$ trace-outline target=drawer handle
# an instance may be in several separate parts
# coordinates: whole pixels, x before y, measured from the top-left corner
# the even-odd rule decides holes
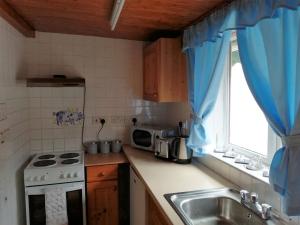
[[[106,173],[102,172],[98,174],[98,177],[102,177],[106,175],[104,174]]]

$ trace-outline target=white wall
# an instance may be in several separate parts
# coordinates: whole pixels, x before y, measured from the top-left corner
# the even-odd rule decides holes
[[[23,62],[23,55],[25,38],[0,17],[0,107],[0,132],[7,131],[4,137],[0,139],[5,143],[0,143],[0,225],[9,225],[24,224],[24,208],[23,167],[25,162],[29,156],[29,130],[28,119],[29,117],[28,92],[24,82],[17,81],[17,78],[24,73]]]
[[[85,77],[87,89],[86,96],[86,118],[85,141],[96,139],[96,135],[99,125],[91,123],[94,116],[105,118],[106,124],[100,136],[101,139],[112,139],[117,138],[128,144],[129,140],[129,132],[128,132],[132,117],[136,117],[143,122],[164,122],[166,115],[166,110],[169,104],[158,104],[145,101],[142,100],[142,60],[143,42],[135,41],[86,36],[45,33],[38,32],[36,39],[26,39],[26,50],[25,54],[27,71],[26,77],[37,77],[48,76],[54,74],[64,74],[68,76],[76,76]],[[52,110],[67,107],[61,103],[61,95],[53,88],[33,88],[30,90],[31,108],[31,147],[33,152],[49,151],[56,150],[72,150],[80,148],[81,127],[77,126],[72,128],[62,128],[53,124]]]

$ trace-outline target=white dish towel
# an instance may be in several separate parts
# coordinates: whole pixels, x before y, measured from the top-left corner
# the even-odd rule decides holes
[[[45,198],[46,218],[46,225],[68,225],[67,209],[66,198],[66,191],[62,188],[55,188],[53,189],[47,189],[45,194]]]

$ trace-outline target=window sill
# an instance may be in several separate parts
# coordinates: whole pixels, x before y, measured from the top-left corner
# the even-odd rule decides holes
[[[223,154],[225,153],[221,153],[209,152],[211,153],[207,153],[211,156],[215,159],[216,159],[232,167],[233,168],[238,170],[239,172],[247,174],[252,177],[267,184],[269,184],[269,177],[264,177],[263,175],[263,171],[268,167],[265,165],[263,166],[264,168],[260,170],[255,171],[247,169],[244,164],[239,164],[234,162],[234,160],[236,159],[223,157]],[[210,166],[208,165],[207,165],[208,167]],[[218,172],[217,170],[216,172]]]

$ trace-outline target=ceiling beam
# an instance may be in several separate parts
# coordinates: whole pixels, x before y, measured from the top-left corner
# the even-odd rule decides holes
[[[25,36],[28,37],[35,37],[35,31],[31,25],[26,21],[4,0],[0,0],[0,16],[2,17],[9,23]]]

